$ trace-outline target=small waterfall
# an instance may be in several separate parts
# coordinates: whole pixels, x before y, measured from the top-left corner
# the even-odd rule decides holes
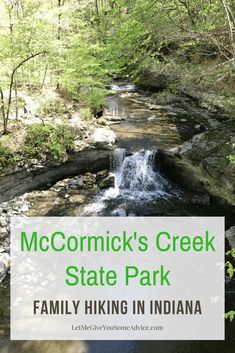
[[[116,148],[113,154],[113,158],[111,168],[112,171],[115,176],[115,189],[117,190],[119,189],[120,179],[122,176],[122,174],[123,164],[126,157],[126,150],[121,148]]]
[[[111,87],[110,87],[112,91],[127,91],[125,92],[135,91],[137,88],[138,87],[133,84],[124,83],[122,84],[117,85],[115,84],[111,85]]]
[[[104,213],[122,216],[126,215],[125,207],[123,208],[124,205],[132,205],[134,209],[138,205],[150,204],[158,199],[162,199],[164,200],[180,196],[180,192],[173,187],[159,172],[156,165],[156,151],[148,150],[141,150],[131,155],[126,155],[126,149],[119,148],[114,151],[111,169],[115,177],[115,187],[109,189],[103,192],[98,194],[91,204],[84,209],[86,215],[95,215]]]
[[[125,149],[116,149],[114,153],[113,162],[113,172],[115,176],[115,188],[118,193],[136,198],[163,197],[170,196],[170,185],[166,179],[160,174],[156,167],[156,151],[146,150],[142,150],[127,157]]]

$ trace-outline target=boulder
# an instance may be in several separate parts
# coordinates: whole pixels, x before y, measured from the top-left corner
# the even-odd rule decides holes
[[[235,168],[228,158],[229,155],[234,155],[234,150],[232,146],[235,140],[234,128],[230,127],[224,127],[217,131],[209,131],[196,135],[189,141],[183,144],[178,152],[160,151],[159,155],[160,166],[165,174],[172,180],[186,188],[189,192],[194,191],[198,193],[206,194],[210,195],[223,206],[230,206],[232,211],[235,210]]]
[[[0,176],[0,203],[36,189],[39,189],[48,185],[49,184],[53,184],[64,178],[79,175],[89,171],[92,172],[97,172],[109,168],[111,156],[110,151],[106,148],[99,149],[90,148],[83,151],[69,153],[68,159],[64,162],[60,162],[60,164],[55,166],[49,164],[37,170],[32,171],[25,169],[6,175]],[[3,213],[7,213],[10,209],[8,203],[0,205]]]
[[[97,119],[97,121],[99,125],[103,125],[103,126],[107,125],[107,120],[103,117],[101,117]]]
[[[105,170],[104,170],[97,172],[96,177],[96,181],[99,182],[99,181],[104,179],[105,178],[109,175],[109,171],[107,169]]]
[[[109,187],[114,187],[115,183],[115,176],[111,174],[108,176],[100,182],[98,186],[102,189],[111,188]]]
[[[232,226],[231,228],[226,231],[226,237],[228,241],[229,245],[229,246],[231,249],[235,248],[235,226]]]
[[[210,198],[208,194],[199,194],[192,196],[191,201],[192,204],[197,205],[201,205],[206,206],[210,204]]]
[[[83,204],[85,202],[86,198],[86,196],[84,195],[76,194],[78,195],[74,195],[70,196],[69,201],[70,203],[75,204]]]
[[[78,132],[85,129],[87,126],[86,122],[82,119],[79,113],[77,112],[78,113],[74,113],[69,120],[69,122],[72,126],[76,132]]]
[[[107,128],[96,128],[93,132],[91,138],[94,143],[103,143],[107,144],[111,146],[115,143],[116,139],[116,135],[115,134],[111,129]]]
[[[21,206],[20,211],[20,212],[25,213],[29,211],[30,207],[29,203],[25,203]]]

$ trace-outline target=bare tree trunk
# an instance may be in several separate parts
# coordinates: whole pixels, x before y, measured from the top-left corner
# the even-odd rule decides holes
[[[0,88],[0,92],[1,104],[1,108],[3,123],[3,132],[4,134],[7,130],[7,124],[6,119],[5,108],[4,97],[3,93],[2,88]]]
[[[232,63],[234,67],[235,65],[235,40],[234,36],[235,28],[235,22],[231,7],[230,6],[226,1],[227,0],[221,0],[222,4],[223,5],[227,20],[229,29],[229,36],[231,47],[231,48],[233,59]]]
[[[58,0],[58,6],[59,10],[58,17],[58,22],[57,35],[57,39],[59,43],[61,40],[61,30],[62,32],[61,24],[61,20],[62,14],[61,9],[64,5],[65,4],[65,0]],[[59,77],[60,79],[60,70],[58,67],[57,74],[57,84],[56,86],[57,88],[58,91],[60,87]],[[59,44],[58,43],[60,49],[60,42]],[[59,55],[60,57],[60,53],[59,51]],[[59,59],[60,61],[60,58]]]
[[[18,111],[19,113],[18,106],[18,94],[17,83],[16,81],[14,86],[15,100],[15,116],[17,121],[19,116]]]
[[[95,0],[95,6],[97,17],[99,17],[99,7],[98,0]]]
[[[58,24],[57,35],[57,39],[60,40],[61,38],[61,17],[62,15],[60,9],[62,6],[62,0],[58,0],[59,13],[58,16]]]
[[[187,12],[192,25],[194,26],[196,25],[195,16],[191,9],[190,2],[187,0],[178,0],[185,8]]]
[[[4,123],[4,134],[8,133],[7,132],[7,128],[10,112],[12,100],[12,94],[15,77],[15,75],[18,69],[24,64],[31,59],[35,58],[35,57],[43,54],[44,55],[47,53],[44,51],[42,52],[40,52],[33,54],[21,62],[13,69],[10,80],[9,92],[8,96],[7,109],[5,114]],[[1,99],[4,104],[4,101],[1,96]],[[2,94],[1,91],[0,94]],[[5,112],[5,109],[4,110]]]
[[[47,74],[48,68],[48,64],[47,64],[44,71],[43,82],[42,80],[41,90],[41,92],[45,84]]]

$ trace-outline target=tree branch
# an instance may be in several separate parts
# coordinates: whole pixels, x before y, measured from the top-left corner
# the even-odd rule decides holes
[[[11,76],[9,89],[8,102],[7,107],[7,111],[5,116],[6,124],[7,124],[9,117],[11,104],[12,98],[12,91],[14,82],[14,78],[17,71],[20,67],[30,60],[40,55],[44,55],[48,52],[44,51],[43,51],[36,53],[29,56],[19,63],[13,70]],[[4,132],[6,132],[5,130]]]

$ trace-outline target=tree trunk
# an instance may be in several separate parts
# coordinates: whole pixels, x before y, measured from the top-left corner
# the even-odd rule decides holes
[[[44,50],[43,52],[39,52],[35,54],[33,54],[28,57],[21,62],[13,69],[10,80],[9,91],[8,97],[7,108],[5,115],[4,113],[5,118],[3,118],[4,128],[4,133],[7,133],[7,128],[10,112],[12,100],[12,94],[14,83],[16,71],[24,64],[31,59],[35,58],[35,57],[43,54],[44,56],[46,53]],[[4,108],[4,101],[2,97],[2,92],[0,92],[2,103],[3,101],[2,105]],[[5,109],[4,110],[5,112]]]
[[[1,104],[1,108],[3,123],[3,134],[6,134],[7,132],[7,124],[5,110],[4,96],[3,93],[2,88],[0,88],[0,94]]]
[[[234,36],[235,28],[235,22],[232,10],[230,6],[226,1],[227,0],[221,0],[222,4],[223,5],[227,21],[229,30],[229,38],[231,46],[231,52],[233,57],[232,64],[235,68],[235,40]]]
[[[18,115],[19,110],[18,112],[18,90],[17,83],[17,79],[15,78],[14,86],[15,100],[15,115],[17,121],[19,116]]]

